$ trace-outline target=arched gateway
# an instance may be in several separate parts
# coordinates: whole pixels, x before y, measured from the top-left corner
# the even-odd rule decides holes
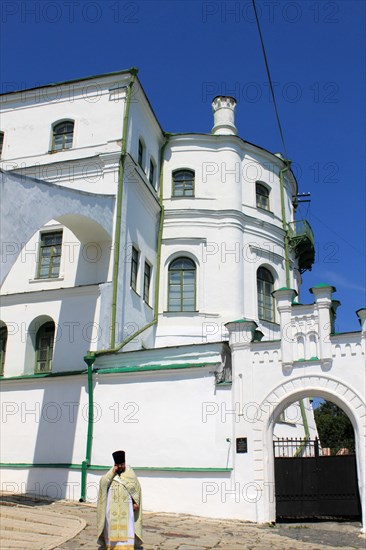
[[[256,521],[262,522],[275,521],[276,513],[273,440],[273,428],[279,413],[292,403],[307,397],[321,397],[338,405],[350,418],[355,432],[358,484],[361,503],[366,501],[365,481],[366,476],[365,457],[366,423],[365,388],[365,309],[356,312],[363,324],[363,333],[332,334],[332,286],[320,285],[310,290],[317,297],[314,304],[305,306],[291,305],[295,292],[290,289],[282,289],[274,292],[278,310],[280,314],[282,339],[273,344],[268,354],[268,343],[254,341],[256,322],[249,320],[240,320],[226,325],[229,332],[233,366],[233,400],[240,403],[241,419],[233,425],[238,438],[251,428],[252,444],[253,483],[260,489],[261,497],[256,500]],[[297,344],[299,332],[306,345],[312,334],[315,322],[318,337],[316,356],[299,357]],[[249,480],[236,462],[236,480],[246,485]],[[365,530],[366,511],[363,503],[362,517]],[[243,414],[250,404],[255,413]],[[241,387],[243,379],[249,381],[246,390]],[[301,308],[305,310],[301,316]]]

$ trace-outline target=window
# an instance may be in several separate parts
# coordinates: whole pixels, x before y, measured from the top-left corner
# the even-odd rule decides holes
[[[139,139],[138,146],[138,163],[143,170],[144,168],[143,164],[144,162],[144,154],[145,148],[143,143],[141,139]]]
[[[173,184],[172,195],[175,197],[185,197],[189,196],[190,197],[194,196],[194,179],[195,175],[193,171],[189,170],[180,170],[173,173]]]
[[[257,272],[257,282],[258,304],[258,317],[263,320],[270,321],[274,321],[274,299],[272,295],[274,288],[274,279],[270,271],[262,267],[260,267]]]
[[[72,147],[74,128],[74,121],[65,121],[54,125],[53,130],[52,151],[59,151],[71,148]]]
[[[139,251],[134,247],[132,247],[131,263],[131,267],[130,284],[131,288],[136,291],[137,287],[138,264],[139,258]]]
[[[59,278],[60,268],[62,238],[62,231],[56,231],[54,232],[41,233],[41,237],[38,263],[37,278],[43,279],[46,278]]]
[[[256,185],[256,206],[259,208],[266,209],[264,210],[269,210],[269,190],[266,186],[262,184],[257,182]]]
[[[3,375],[4,373],[5,358],[7,342],[8,331],[6,326],[2,325],[4,326],[0,326],[0,375]]]
[[[168,310],[171,311],[181,312],[186,311],[195,311],[195,292],[196,270],[196,266],[194,262],[188,258],[183,257],[175,260],[170,264],[168,272]]]
[[[149,179],[150,184],[153,186],[154,186],[155,176],[155,165],[152,159],[150,159]]]
[[[36,338],[36,357],[35,372],[38,373],[50,372],[52,367],[52,362],[54,342],[55,332],[55,325],[53,321],[44,324],[40,327],[37,333]]]
[[[143,298],[145,302],[145,303],[149,304],[150,289],[151,277],[152,268],[151,267],[147,262],[145,262],[144,271],[144,285]]]
[[[0,160],[2,157],[3,146],[4,138],[4,132],[0,132]]]

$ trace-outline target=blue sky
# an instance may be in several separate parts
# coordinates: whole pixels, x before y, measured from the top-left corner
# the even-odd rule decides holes
[[[138,66],[140,79],[164,130],[171,132],[210,132],[212,127],[211,98],[221,93],[237,97],[236,124],[242,138],[275,152],[283,151],[272,104],[257,30],[250,1],[111,1],[68,0],[18,1],[3,0],[1,7],[2,44],[1,63],[2,92]],[[308,218],[314,230],[317,254],[312,271],[304,274],[301,302],[310,302],[312,298],[307,289],[321,282],[333,284],[338,289],[334,297],[342,302],[337,319],[337,331],[359,330],[355,310],[365,306],[365,52],[365,1],[256,0],[289,159],[293,161],[301,192],[311,192],[311,203],[302,205],[297,218]]]

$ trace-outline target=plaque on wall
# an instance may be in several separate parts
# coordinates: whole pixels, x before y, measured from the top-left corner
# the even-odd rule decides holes
[[[237,438],[236,441],[236,453],[247,453],[247,438],[245,437],[241,438]]]

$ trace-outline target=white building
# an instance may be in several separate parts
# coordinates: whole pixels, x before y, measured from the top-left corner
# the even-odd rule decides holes
[[[94,499],[99,470],[108,466],[115,448],[123,448],[142,481],[147,509],[261,521],[275,520],[272,440],[277,437],[313,437],[317,434],[308,397],[322,396],[338,403],[352,419],[356,434],[359,489],[362,497],[365,461],[361,439],[365,437],[365,332],[332,334],[337,303],[332,297],[333,288],[323,284],[313,288],[314,304],[299,304],[302,271],[311,268],[314,258],[313,236],[307,221],[295,221],[297,185],[289,164],[280,154],[273,154],[238,137],[234,121],[235,99],[221,96],[213,100],[214,124],[211,134],[166,134],[161,128],[133,68],[126,71],[5,94],[1,116],[2,218],[2,296],[1,331],[3,488],[69,498]],[[163,479],[166,494],[154,490]],[[363,323],[366,310],[358,310]]]

